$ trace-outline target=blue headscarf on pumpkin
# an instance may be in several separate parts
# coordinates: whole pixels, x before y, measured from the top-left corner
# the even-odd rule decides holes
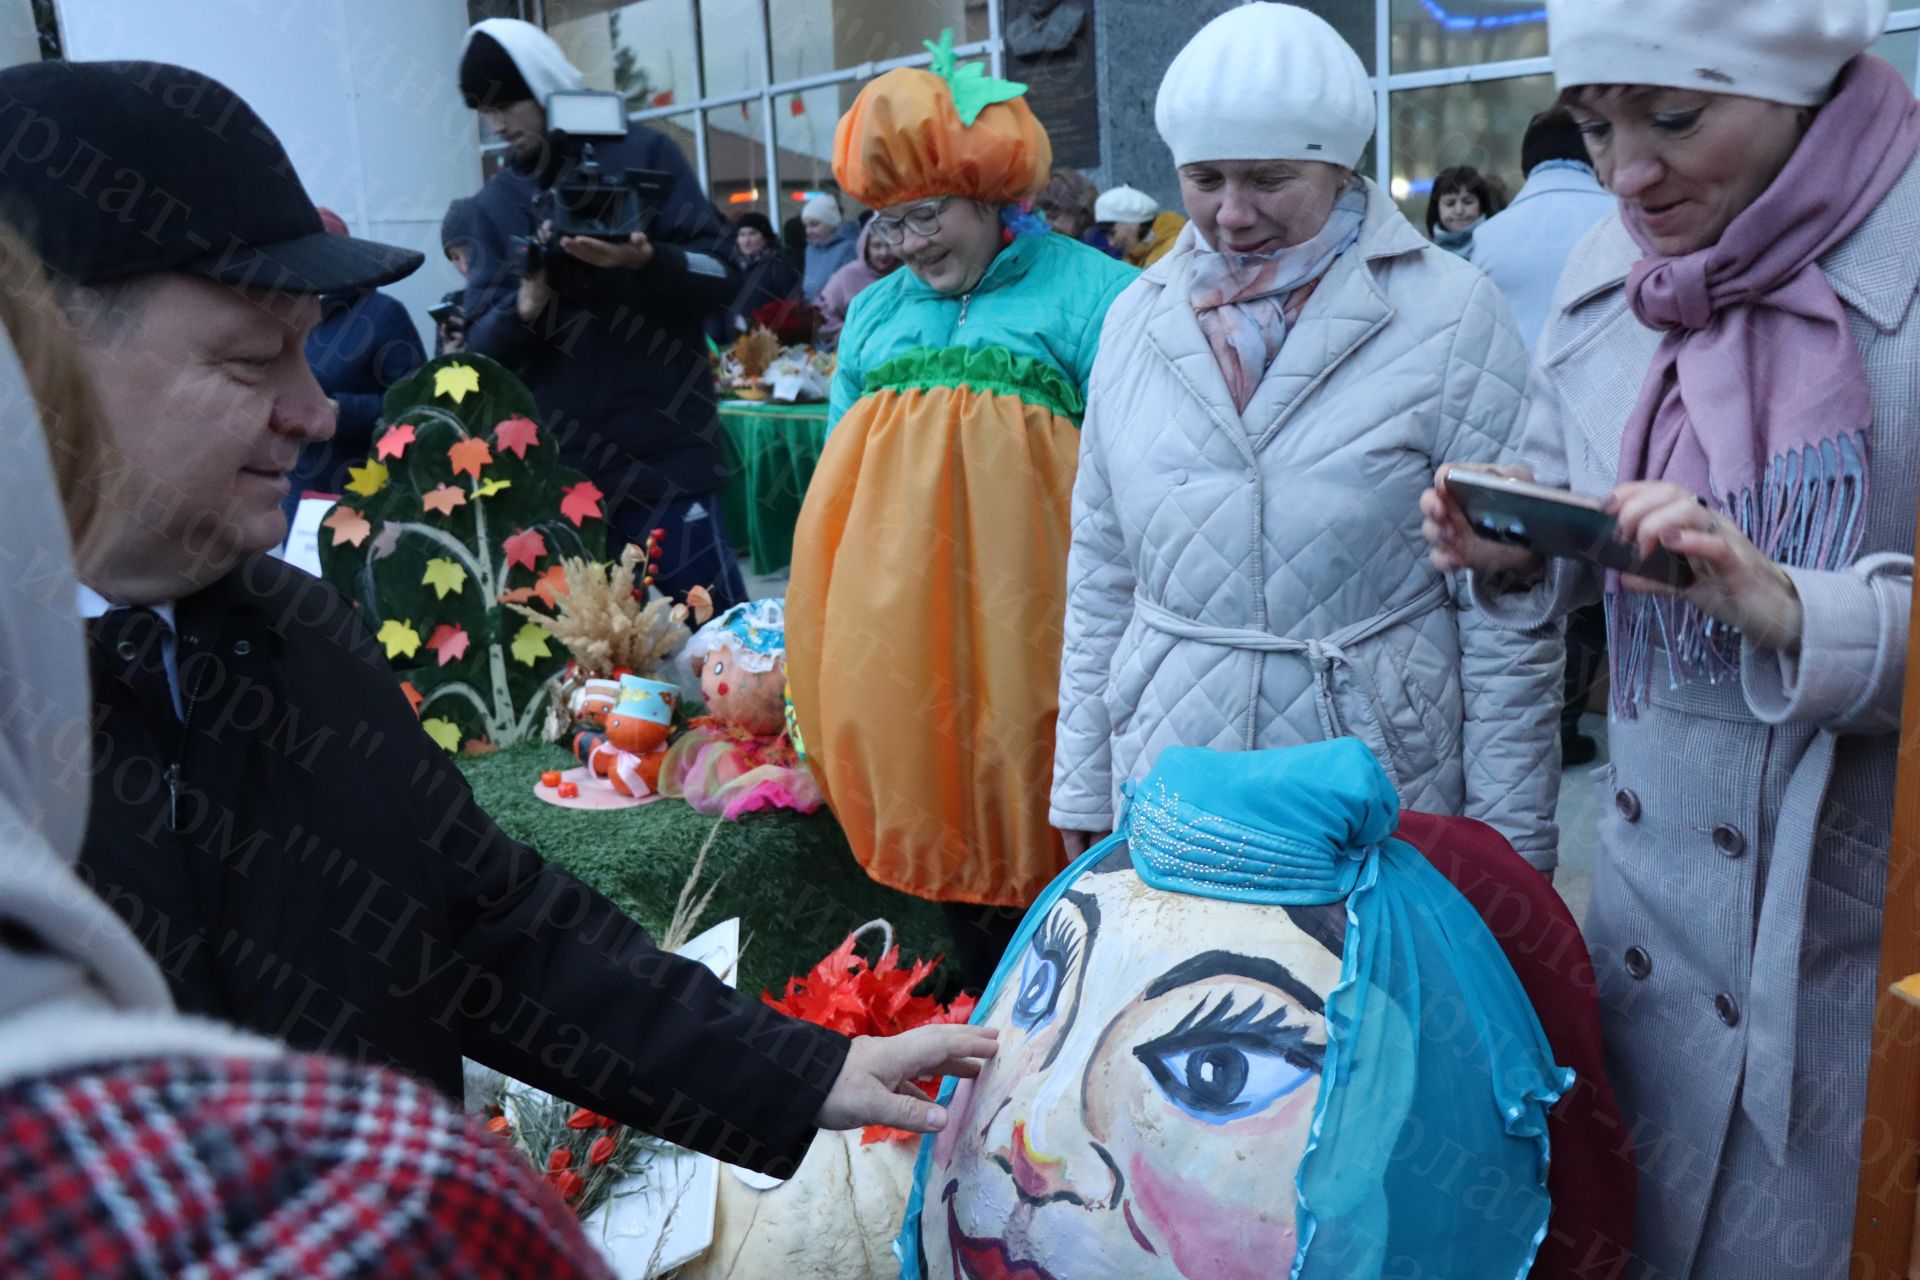
[[[1126,839],[1136,874],[1155,890],[1280,907],[1346,902],[1342,976],[1325,1004],[1327,1046],[1309,1143],[1295,1176],[1297,1247],[1290,1280],[1356,1280],[1404,1263],[1427,1275],[1516,1280],[1526,1275],[1548,1224],[1546,1112],[1573,1083],[1573,1072],[1557,1066],[1534,1011],[1504,955],[1472,906],[1412,847],[1391,838],[1400,814],[1396,792],[1375,757],[1356,739],[1344,739],[1281,750],[1230,753],[1170,747],[1135,789],[1121,829],[1063,871],[1029,910],[974,1015],[983,1020],[1047,914],[1072,882]],[[896,1245],[904,1280],[921,1280],[920,1224],[932,1137],[923,1141],[905,1223]]]

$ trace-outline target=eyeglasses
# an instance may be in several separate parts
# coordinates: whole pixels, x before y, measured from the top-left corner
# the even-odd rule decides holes
[[[940,229],[940,214],[952,197],[942,196],[915,206],[901,217],[875,216],[869,226],[870,232],[882,242],[891,246],[903,244],[906,230],[924,238],[934,236]]]

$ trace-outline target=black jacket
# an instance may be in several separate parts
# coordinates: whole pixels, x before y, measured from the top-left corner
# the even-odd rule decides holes
[[[459,1097],[463,1054],[574,1102],[738,1164],[789,1174],[809,1146],[818,1109],[847,1053],[844,1037],[782,1016],[723,985],[703,967],[659,952],[639,926],[601,896],[504,835],[478,807],[457,767],[422,731],[382,654],[350,606],[326,584],[272,558],[256,557],[177,606],[178,664],[185,722],[173,718],[155,645],[123,646],[107,634],[112,618],[89,624],[96,711],[95,776],[83,871],[157,958],[183,1011],[221,1018],[301,1048],[404,1069]]]
[[[535,233],[538,184],[533,173],[509,166],[495,174],[475,197],[475,253],[464,303],[468,349],[500,360],[527,382],[568,463],[588,474],[609,498],[609,518],[622,506],[648,508],[668,500],[717,491],[725,486],[727,470],[705,337],[705,320],[736,302],[741,288],[724,225],[671,139],[636,123],[625,139],[595,146],[597,161],[609,173],[631,168],[666,172],[674,178],[669,196],[648,229],[654,258],[642,271],[598,271],[568,259],[555,277],[561,298],[530,325],[520,321],[515,307],[521,278],[512,241]],[[590,281],[584,287],[564,287],[567,276]]]

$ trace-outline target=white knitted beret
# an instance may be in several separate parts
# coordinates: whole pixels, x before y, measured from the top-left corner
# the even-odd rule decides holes
[[[802,207],[801,215],[803,220],[838,225],[843,219],[839,204],[835,197],[827,193],[817,193],[807,200]]]
[[[1205,25],[1176,56],[1159,85],[1154,122],[1178,164],[1225,160],[1315,160],[1353,167],[1376,127],[1376,100],[1360,58],[1329,24],[1314,14],[1292,5],[1262,2],[1233,8]]]
[[[1558,88],[1591,84],[1651,85],[1737,95],[1801,106],[1824,104],[1840,69],[1882,35],[1890,8],[1884,0],[1548,0],[1549,44]]]
[[[1160,211],[1158,202],[1148,194],[1130,186],[1123,185],[1099,194],[1094,207],[1095,222],[1146,222],[1155,218]]]

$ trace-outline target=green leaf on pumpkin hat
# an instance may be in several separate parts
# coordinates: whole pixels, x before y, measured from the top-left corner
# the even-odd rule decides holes
[[[942,30],[939,41],[924,41],[923,45],[932,56],[931,70],[946,81],[962,126],[971,127],[987,106],[1016,99],[1026,93],[1027,85],[986,76],[984,63],[974,62],[958,65],[955,54],[952,28]]]

